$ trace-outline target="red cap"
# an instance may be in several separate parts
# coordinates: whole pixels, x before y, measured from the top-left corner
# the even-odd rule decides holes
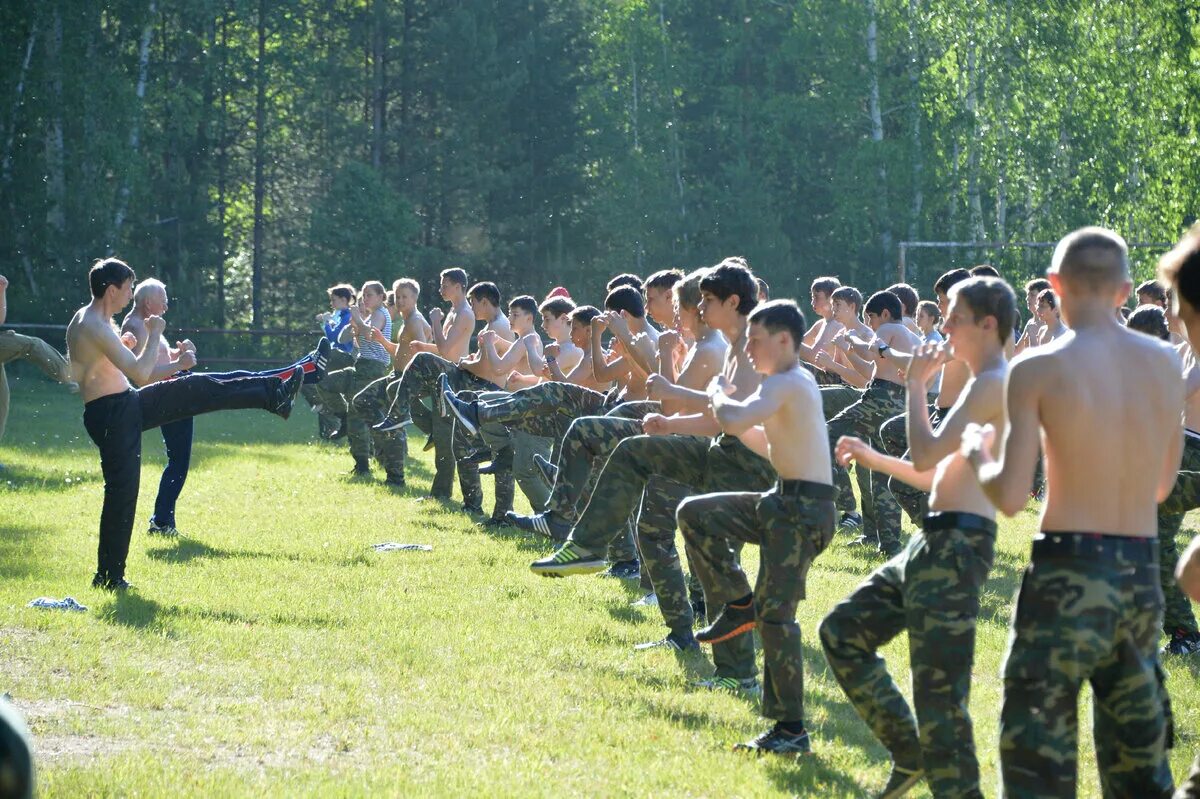
[[[565,287],[557,286],[551,290],[547,296],[547,299],[561,297],[568,299],[571,299],[570,293]]]

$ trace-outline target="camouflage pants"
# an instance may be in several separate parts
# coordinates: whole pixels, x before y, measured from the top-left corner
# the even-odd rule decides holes
[[[370,438],[375,456],[388,475],[404,477],[407,443],[407,436],[403,428],[387,432],[382,432],[374,429],[373,425],[383,420],[392,402],[388,392],[388,385],[395,382],[394,373],[389,372],[370,383],[353,397],[350,403],[351,412],[358,418],[367,420]]]
[[[897,502],[915,524],[920,525],[925,515],[929,512],[928,507],[929,494],[892,476],[886,484]],[[880,439],[885,453],[894,457],[910,460],[907,431],[907,412],[887,420],[880,428]],[[945,412],[932,404],[929,409],[929,417],[934,429],[940,424]]]
[[[878,379],[873,381],[858,401],[829,420],[828,428],[831,457],[840,436],[857,436],[881,451],[883,447],[878,428],[886,421],[904,410],[905,396],[904,387]],[[878,541],[880,548],[887,553],[900,547],[900,507],[888,489],[886,476],[863,469],[869,489],[863,491],[863,534]],[[845,470],[833,462],[834,484],[841,494],[850,488],[844,479],[839,483],[838,472],[845,476]]]
[[[373,452],[371,425],[379,419],[366,407],[355,410],[351,401],[357,394],[390,371],[388,362],[358,357],[353,365],[331,372],[317,385],[320,404],[337,415],[345,415],[347,422],[347,431],[351,455],[356,459],[371,459]]]
[[[596,484],[591,499],[572,531],[571,540],[584,549],[596,552],[622,531],[625,521],[642,500],[646,488],[652,479],[669,479],[689,488],[694,493],[765,491],[775,482],[775,473],[769,462],[751,451],[735,437],[723,436],[716,438],[677,435],[655,436],[639,435],[621,441],[613,451]],[[755,671],[752,636],[740,636],[712,648],[718,677],[753,678]],[[715,616],[726,601],[738,598],[705,594],[710,615]],[[737,559],[737,549],[730,542],[727,557]],[[688,562],[695,565],[696,555],[688,548]]]
[[[10,404],[10,391],[4,364],[20,359],[27,360],[35,365],[45,374],[52,379],[62,383],[70,382],[70,370],[67,360],[56,349],[39,338],[22,335],[10,330],[0,331],[0,440],[4,435]]]
[[[824,419],[828,422],[832,420],[840,413],[860,400],[863,395],[863,391],[844,384],[838,385],[821,386],[820,391],[822,402]],[[843,513],[854,513],[857,508],[847,469],[834,469],[833,474],[837,509]],[[865,497],[869,494],[870,486],[866,470],[855,467],[855,472],[861,495]]]
[[[736,599],[751,593],[749,582],[737,559],[730,557],[730,540],[759,545],[760,566],[753,594],[764,658],[762,715],[768,718],[792,722],[804,721],[803,684],[803,652],[800,627],[796,620],[799,601],[805,598],[806,577],[811,563],[831,542],[836,521],[832,486],[787,480],[765,493],[714,493],[691,497],[679,504],[677,519],[689,552],[693,553],[692,568],[699,576],[707,596]]]
[[[559,415],[571,419],[586,416],[602,414],[615,405],[613,392],[605,394],[573,384],[556,381],[550,381],[509,393],[505,398],[498,398],[481,404],[479,408],[480,421],[508,424],[532,417],[548,417]]]
[[[1034,541],[1033,556],[1018,591],[1007,657],[1003,669],[1004,688],[1000,727],[1000,758],[1004,792],[1007,797],[1073,797],[1076,793],[1077,753],[1077,697],[1083,681],[1090,682],[1093,695],[1093,732],[1102,792],[1105,797],[1170,797],[1173,786],[1167,756],[1171,738],[1170,710],[1156,649],[1163,605],[1156,559],[1151,542],[1141,542],[1140,557],[1127,541],[1105,541],[1106,551],[1096,555],[1091,537],[1047,532]],[[1048,553],[1042,546],[1057,541],[1062,550]]]
[[[1179,555],[1176,540],[1186,513],[1200,506],[1200,437],[1190,434],[1185,435],[1181,467],[1175,484],[1169,496],[1158,508],[1158,537],[1160,549],[1160,580],[1164,596],[1164,610],[1163,629],[1169,636],[1177,631],[1192,633],[1197,632],[1197,623],[1189,600],[1180,589],[1174,575],[1174,571]]]
[[[318,434],[320,438],[325,439],[334,434],[346,422],[344,414],[339,416],[329,409],[323,407],[319,384],[304,384],[301,390],[301,394],[311,407],[322,406],[322,410],[318,415]],[[336,347],[331,350],[327,364],[327,372],[331,373],[353,365],[354,360],[352,355]]]
[[[534,464],[533,455],[538,454],[545,458],[550,458],[554,445],[554,425],[546,423],[555,417],[537,416],[528,419],[532,424],[525,427],[509,426],[495,422],[480,424],[479,435],[484,444],[493,454],[493,463],[511,461],[511,475],[534,509],[541,510],[549,496],[549,490]],[[484,392],[479,395],[479,401],[486,403],[507,398],[508,392]],[[530,429],[537,430],[530,434]]]
[[[430,491],[433,496],[447,498],[451,496],[456,464],[455,425],[453,415],[443,416],[437,412],[438,378],[445,373],[454,392],[467,390],[482,391],[494,391],[499,388],[433,353],[423,352],[418,354],[409,362],[395,388],[395,399],[388,415],[399,418],[414,413],[414,400],[425,396],[431,399],[433,410],[429,417],[429,435],[433,437],[435,454],[435,474]],[[457,468],[460,488],[465,506],[472,509],[480,509],[482,504],[482,490],[477,466],[458,464]],[[457,448],[460,455],[468,449],[460,430]],[[419,427],[420,422],[412,417]]]
[[[659,610],[667,627],[673,632],[690,631],[694,625],[694,616],[689,597],[702,591],[694,569],[691,582],[685,578],[676,542],[676,511],[679,504],[694,492],[687,486],[669,478],[655,476],[650,478],[643,493],[637,517],[637,544],[641,556],[643,585],[657,595]]]
[[[819,635],[832,672],[856,710],[900,767],[919,768],[923,762],[931,792],[936,797],[982,797],[968,705],[980,595],[994,558],[995,524],[980,517],[963,514],[936,514],[926,518],[924,531],[914,535],[902,552],[874,572],[821,622]],[[907,630],[915,716],[877,653],[880,648]]]
[[[1190,772],[1185,781],[1181,784],[1174,795],[1174,799],[1200,799],[1200,755],[1197,755],[1193,762]]]

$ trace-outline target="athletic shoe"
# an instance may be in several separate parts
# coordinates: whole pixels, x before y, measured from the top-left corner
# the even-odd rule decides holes
[[[570,532],[571,527],[568,523],[556,520],[550,513],[543,513],[526,516],[510,511],[505,514],[505,520],[517,528],[528,532],[532,532],[559,541],[565,541]]]
[[[326,337],[322,336],[319,341],[315,351],[314,366],[314,383],[318,383],[325,378],[327,374],[328,362],[329,356],[332,350],[332,344]]]
[[[295,369],[287,380],[281,381],[275,391],[270,411],[286,420],[289,418],[295,401],[303,385],[304,373],[302,369]]]
[[[437,411],[441,417],[447,417],[449,413],[449,409],[445,400],[447,393],[453,395],[453,391],[449,383],[447,374],[443,372],[439,375],[438,382],[438,390],[435,397],[435,405]]]
[[[580,548],[572,542],[566,542],[557,551],[550,556],[533,562],[530,566],[531,571],[537,574],[548,577],[561,577],[584,574],[592,574],[603,570],[607,562],[603,557],[592,554]]]
[[[847,533],[862,529],[862,518],[860,514],[856,512],[844,512],[841,516],[838,525],[838,531]]]
[[[464,457],[458,460],[459,465],[476,466],[494,460],[490,450],[486,448],[479,448],[471,451]]]
[[[696,639],[703,643],[714,644],[723,642],[752,631],[756,624],[756,615],[754,606],[752,601],[747,607],[741,608],[726,604],[711,624],[697,632]]]
[[[347,475],[353,478],[371,477],[371,472],[369,462],[366,458],[355,458],[353,468]]]
[[[384,481],[386,485],[394,488],[401,489],[406,488],[405,476],[401,473],[392,471],[388,471]]]
[[[558,467],[549,460],[540,454],[536,453],[533,456],[534,463],[540,475],[547,485],[553,487],[556,481]]]
[[[476,403],[458,399],[448,385],[443,391],[442,401],[471,437],[476,436],[480,425]]]
[[[657,607],[659,603],[657,596],[655,592],[651,592],[638,599],[631,603],[631,606],[638,607]]]
[[[159,525],[152,519],[149,523],[148,534],[169,537],[177,537],[181,533],[172,525]]]
[[[509,527],[510,525],[506,518],[497,518],[491,517],[477,524],[480,528],[495,529]]]
[[[611,567],[600,575],[602,577],[633,580],[640,579],[640,562],[636,559],[614,562]]]
[[[1195,632],[1187,633],[1182,630],[1176,630],[1161,651],[1162,655],[1191,655],[1200,652],[1200,633]]]
[[[878,549],[878,543],[874,538],[864,534],[856,537],[846,543],[846,547],[860,547],[872,549]]]
[[[469,515],[480,516],[484,514],[482,506],[475,506],[464,504],[460,508],[461,511]]]
[[[372,426],[372,429],[381,432],[389,432],[403,428],[413,423],[411,418],[407,416],[398,418],[390,416],[386,416],[382,421]]]
[[[508,473],[512,471],[514,459],[514,454],[512,446],[506,446],[493,454],[492,462],[488,465],[479,469],[479,474],[484,475],[496,475]]]
[[[703,623],[707,616],[706,604],[702,593],[690,599],[690,603],[696,623]]]
[[[913,789],[925,777],[922,769],[910,770],[893,766],[892,772],[886,785],[878,795],[878,799],[899,799]]]
[[[781,729],[777,725],[770,730],[747,742],[737,744],[732,748],[736,752],[747,752],[756,754],[803,755],[811,754],[810,740],[807,731],[797,734],[793,734]]]
[[[92,587],[112,592],[124,592],[133,589],[133,585],[127,582],[123,577],[115,580],[101,575],[100,573],[96,573],[92,582]]]
[[[758,680],[754,677],[742,679],[727,677],[714,678],[694,682],[695,687],[716,691],[725,691],[755,697],[762,696],[762,687]]]
[[[657,648],[664,648],[680,652],[699,650],[699,644],[689,630],[683,633],[672,632],[662,639],[655,641],[638,644],[634,646],[634,651],[645,651]]]
[[[429,452],[435,448],[435,441],[431,435],[427,437],[427,438],[422,448],[422,452]]]
[[[333,441],[345,436],[346,435],[345,426],[342,422],[341,417],[337,417],[335,424],[337,425],[325,436],[326,440]]]
[[[895,557],[903,548],[900,542],[897,541],[887,545],[880,545],[878,551],[887,558]]]

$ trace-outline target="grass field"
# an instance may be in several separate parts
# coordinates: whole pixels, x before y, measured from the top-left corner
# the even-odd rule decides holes
[[[631,646],[663,634],[655,609],[630,608],[637,587],[590,577],[551,581],[530,574],[526,564],[548,550],[542,541],[481,531],[453,509],[414,501],[429,483],[431,460],[415,445],[405,494],[345,479],[350,457],[341,449],[312,440],[316,417],[300,408],[289,422],[245,410],[198,419],[196,451],[177,519],[185,537],[169,542],[144,535],[163,458],[159,433],[146,434],[142,495],[128,569],[137,591],[117,598],[90,588],[102,485],[97,454],[82,428],[79,400],[36,378],[13,380],[13,409],[0,457],[0,658],[0,692],[9,691],[33,729],[42,796],[478,795],[521,796],[864,796],[887,777],[886,756],[834,683],[815,638],[818,622],[878,561],[853,553],[840,537],[813,567],[801,618],[806,644],[806,702],[815,755],[802,761],[747,759],[728,750],[765,727],[752,703],[688,688],[705,663],[658,651],[635,653]],[[996,730],[1000,695],[999,671],[1011,601],[1036,523],[1032,509],[1001,526],[997,561],[983,601],[971,704],[986,794],[997,794]],[[1195,750],[1200,711],[1196,662],[1168,661],[1179,743],[1172,762],[1181,779]],[[70,594],[92,609],[84,615],[26,609],[34,596]],[[1086,712],[1079,795],[1099,795]],[[885,652],[898,682],[907,687],[906,641],[898,639]],[[369,545],[386,540],[432,544],[434,551],[376,554]]]

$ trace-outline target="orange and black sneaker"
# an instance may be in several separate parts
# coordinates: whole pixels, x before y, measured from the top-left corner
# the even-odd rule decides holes
[[[749,600],[743,605],[726,604],[709,626],[702,629],[696,633],[696,639],[702,643],[713,644],[724,642],[738,636],[752,631],[756,623],[756,616],[753,601]]]

